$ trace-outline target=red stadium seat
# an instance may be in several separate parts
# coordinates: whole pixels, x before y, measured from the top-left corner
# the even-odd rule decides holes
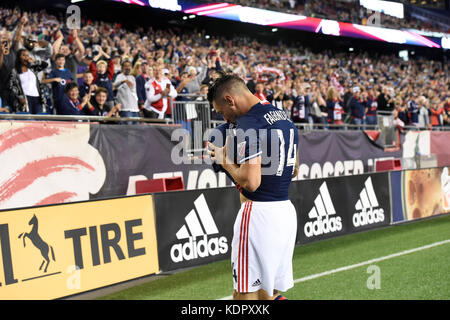
[[[390,159],[388,160],[384,160],[376,161],[375,169],[377,173],[378,172],[383,171],[400,170],[402,169],[401,160],[399,159]]]
[[[152,193],[157,192],[162,192],[180,190],[184,190],[184,183],[182,177],[174,177],[172,178],[167,178],[153,179],[138,181],[136,183],[136,194]]]

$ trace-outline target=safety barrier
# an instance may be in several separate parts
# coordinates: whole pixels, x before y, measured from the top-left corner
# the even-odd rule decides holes
[[[214,128],[226,121],[220,120],[212,120],[211,115],[212,110],[208,101],[181,101],[171,100],[172,110],[172,114],[163,119],[157,119],[141,117],[131,118],[120,117],[86,116],[56,115],[36,114],[38,115],[24,114],[4,113],[0,114],[0,120],[25,120],[60,121],[91,122],[97,122],[105,124],[118,123],[135,122],[151,124],[176,124],[180,125],[190,132],[196,134],[198,138],[207,129]],[[342,124],[314,123],[295,123],[296,127],[304,132],[308,132],[318,130],[378,130],[382,129],[383,125],[359,124],[346,123]],[[404,125],[402,129],[406,131],[412,130],[417,131],[450,131],[450,126],[424,126],[426,127]],[[197,145],[192,149],[197,149],[201,144],[199,139],[195,140],[192,136],[192,146]],[[390,124],[383,127],[392,128],[392,120],[388,120]],[[384,121],[379,119],[378,124]],[[388,114],[389,118],[393,117]]]
[[[0,292],[0,299],[50,299],[63,297],[143,276],[188,267],[196,266],[230,258],[234,221],[240,208],[239,193],[235,187],[171,192],[104,200],[18,209],[1,212],[0,235],[2,254],[3,277]],[[376,173],[342,177],[297,181],[292,183],[289,194],[297,213],[297,245],[388,226],[393,224],[450,213],[450,184],[449,167]]]
[[[8,209],[20,207],[116,197],[136,194],[136,181],[165,178],[180,177],[186,190],[223,187],[233,185],[223,172],[216,173],[201,157],[190,157],[183,140],[176,135],[178,126],[161,124],[145,125],[105,125],[89,122],[5,121],[0,121],[0,156],[3,163],[7,163],[0,172],[0,209]],[[300,167],[296,180],[317,179],[335,176],[353,175],[373,172],[378,160],[400,160],[403,169],[443,166],[450,165],[450,151],[447,147],[450,132],[411,131],[403,136],[399,150],[386,150],[377,144],[363,131],[350,130],[333,132],[327,131],[299,132]]]

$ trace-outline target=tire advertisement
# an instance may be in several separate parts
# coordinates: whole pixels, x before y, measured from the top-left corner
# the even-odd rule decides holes
[[[152,195],[144,195],[125,198],[29,208],[0,212],[0,241],[2,253],[0,267],[0,299],[54,299],[72,295],[124,281],[159,272]]]

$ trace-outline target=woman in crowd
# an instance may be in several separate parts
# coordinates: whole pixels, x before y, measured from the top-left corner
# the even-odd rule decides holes
[[[329,87],[327,94],[326,104],[328,116],[328,123],[331,124],[338,125],[342,125],[343,123],[343,118],[344,110],[342,106],[342,101],[340,98],[339,93],[335,87]]]
[[[91,95],[91,92],[88,92],[80,101],[79,93],[79,89],[76,82],[71,82],[66,85],[65,90],[65,94],[62,99],[60,106],[60,114],[65,115],[89,115],[93,111],[93,107],[89,103],[89,99]]]
[[[17,51],[15,66],[12,70],[8,84],[9,90],[11,91],[12,107],[15,113],[24,113],[39,114],[46,113],[47,109],[46,103],[38,76],[31,68],[32,61],[29,56],[29,51],[26,49],[21,49]]]

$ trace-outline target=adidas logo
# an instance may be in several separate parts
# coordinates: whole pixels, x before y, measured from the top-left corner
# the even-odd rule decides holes
[[[260,279],[257,279],[252,285],[252,287],[256,287],[261,285]]]
[[[195,210],[193,209],[186,215],[185,220],[186,224],[184,225],[177,231],[176,236],[178,240],[188,240],[183,243],[175,244],[171,247],[170,254],[172,261],[176,263],[181,261],[207,257],[211,255],[224,254],[228,252],[228,247],[227,238],[223,236],[219,237],[212,237],[208,239],[208,236],[218,234],[219,232],[208,206],[205,198],[202,193],[194,202]],[[198,242],[197,237],[202,237]]]
[[[308,214],[309,219],[315,219],[315,221],[310,221],[305,224],[304,229],[305,237],[309,237],[321,235],[342,230],[342,220],[340,216],[335,216],[336,212],[330,196],[327,186],[325,181],[319,188],[320,193],[314,201],[314,205]]]
[[[363,189],[360,194],[360,199],[356,202],[355,208],[357,212],[353,215],[352,222],[355,227],[363,226],[380,222],[384,221],[385,218],[384,214],[384,210],[381,208],[376,208],[380,206],[379,205],[373,186],[372,181],[370,176],[366,181]]]

